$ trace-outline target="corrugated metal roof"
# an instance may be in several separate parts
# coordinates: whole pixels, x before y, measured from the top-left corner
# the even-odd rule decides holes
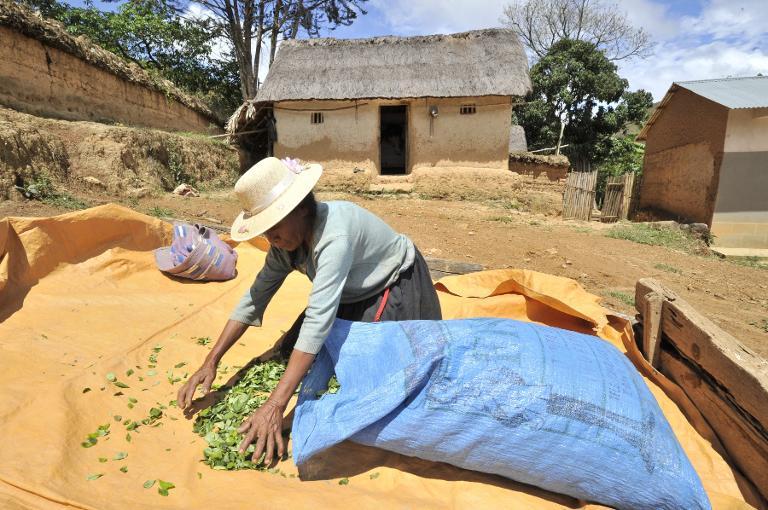
[[[674,82],[641,130],[636,139],[643,142],[646,138],[648,131],[662,113],[667,105],[671,101],[674,94],[680,88],[684,88],[700,96],[710,100],[730,109],[768,108],[768,76],[755,76],[757,77],[729,78],[678,82]]]
[[[674,82],[679,86],[731,109],[754,108],[768,107],[768,76],[759,76],[757,77],[730,78],[706,80]]]

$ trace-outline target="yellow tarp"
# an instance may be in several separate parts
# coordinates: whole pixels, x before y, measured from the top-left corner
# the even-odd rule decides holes
[[[279,465],[284,475],[252,471],[216,472],[201,463],[204,442],[177,408],[169,407],[160,427],[141,426],[127,442],[125,429],[113,416],[140,421],[152,408],[174,399],[180,383],[170,384],[168,374],[178,377],[198,367],[210,347],[197,344],[198,337],[216,338],[229,313],[262,264],[265,253],[255,244],[239,245],[239,276],[230,282],[198,283],[169,278],[156,270],[151,249],[168,244],[171,229],[161,221],[110,205],[50,218],[9,218],[0,222],[0,426],[0,508],[71,508],[94,509],[175,508],[545,508],[598,508],[579,501],[508,480],[347,443],[323,453],[305,482],[290,476],[298,472],[290,460]],[[536,321],[588,333],[594,329],[640,364],[626,320],[608,315],[595,298],[571,280],[528,271],[509,270],[446,278],[438,284],[445,317],[497,316]],[[668,391],[647,380],[704,484],[715,508],[749,508],[745,500],[759,506],[748,483],[739,477],[710,443],[711,433],[679,392],[659,375],[646,372]],[[290,276],[267,311],[264,328],[251,328],[223,361],[224,366],[242,365],[269,350],[306,304],[309,282],[299,274]],[[81,446],[87,435],[108,422],[111,432],[90,449]],[[152,478],[175,483],[167,498],[141,485]],[[666,394],[673,395],[705,436],[700,435]],[[163,347],[157,354],[156,376],[147,367],[155,346]],[[120,389],[105,378],[110,371],[130,388]],[[118,452],[128,452],[125,460],[112,460]],[[349,477],[348,486],[337,483],[341,477]],[[86,480],[90,474],[102,474],[100,479]],[[129,410],[129,397],[139,401]],[[235,372],[231,367],[222,382]]]

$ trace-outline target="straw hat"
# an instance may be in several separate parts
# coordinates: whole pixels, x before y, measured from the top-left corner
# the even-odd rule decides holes
[[[240,177],[235,186],[235,192],[243,210],[235,220],[231,228],[231,238],[236,241],[245,241],[264,233],[283,219],[311,192],[322,172],[322,167],[316,164],[302,165],[298,160],[287,158],[283,160],[272,157],[268,157],[258,162]]]

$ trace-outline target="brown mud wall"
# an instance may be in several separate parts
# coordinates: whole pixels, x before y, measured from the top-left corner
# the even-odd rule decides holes
[[[20,111],[50,117],[71,120],[81,120],[149,127],[166,130],[204,132],[221,132],[214,120],[177,101],[173,97],[126,80],[93,65],[75,56],[5,26],[0,27],[0,103]]]
[[[509,155],[509,170],[520,175],[528,176],[534,179],[547,179],[550,181],[557,182],[566,179],[570,164],[568,158],[562,155],[542,155],[526,152],[518,152]]]
[[[474,168],[503,170],[507,168],[511,108],[507,97],[467,97],[463,98],[445,98],[389,100],[341,101],[287,101],[275,104],[278,138],[273,150],[277,157],[296,157],[303,160],[319,163],[328,169],[352,171],[356,168],[375,175],[380,174],[380,106],[407,105],[406,174],[423,169],[451,169]],[[465,104],[476,105],[476,114],[460,115],[460,107]],[[323,112],[323,123],[311,124],[312,111]],[[431,106],[436,106],[440,113],[435,119],[428,112]]]
[[[679,221],[711,224],[717,194],[719,170],[723,156],[725,133],[727,125],[728,109],[680,87],[647,133],[643,175],[638,205],[640,209],[650,209]]]

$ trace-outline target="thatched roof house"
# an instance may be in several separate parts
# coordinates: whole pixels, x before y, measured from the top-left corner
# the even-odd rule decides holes
[[[0,85],[0,103],[23,111],[78,120],[102,120],[132,124],[131,117],[148,121],[156,120],[154,127],[165,127],[166,122],[180,122],[179,117],[188,117],[187,121],[176,126],[170,125],[170,129],[192,129],[195,124],[221,126],[222,120],[201,101],[183,92],[170,81],[153,76],[137,65],[126,61],[95,44],[84,36],[73,37],[59,21],[43,18],[37,13],[11,0],[0,0]],[[79,113],[96,115],[90,118]],[[30,44],[30,39],[41,44]],[[179,103],[176,108],[170,103]]]
[[[411,37],[382,37],[346,40],[337,39],[292,40],[283,42],[266,79],[255,100],[243,105],[229,121],[229,133],[258,132],[238,137],[239,144],[254,152],[265,149],[278,156],[293,156],[337,167],[357,167],[380,173],[407,173],[418,166],[465,167],[506,167],[510,142],[511,104],[531,90],[526,56],[515,34],[506,29],[486,29],[455,34]]]

